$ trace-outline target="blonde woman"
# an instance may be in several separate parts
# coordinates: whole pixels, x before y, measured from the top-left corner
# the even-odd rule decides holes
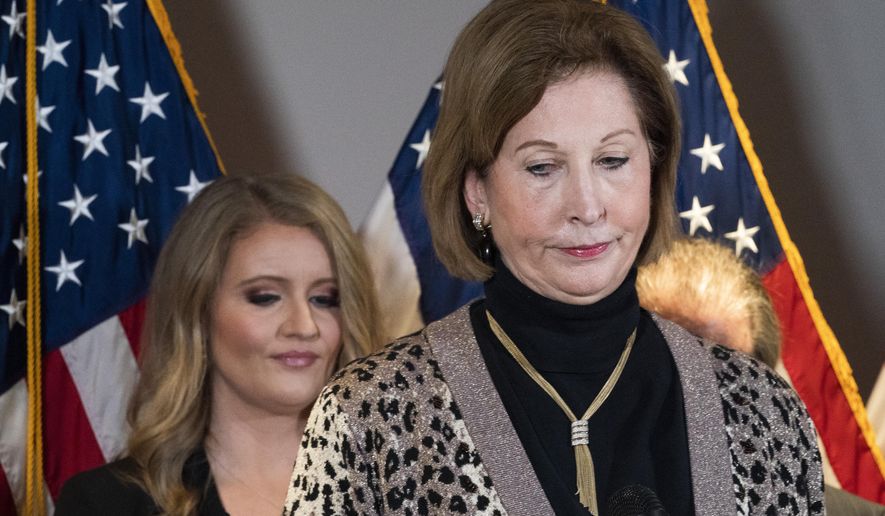
[[[223,177],[205,189],[182,214],[158,259],[149,298],[140,377],[127,417],[132,431],[123,459],[72,478],[63,489],[57,505],[57,514],[279,514],[286,494],[286,488],[308,414],[320,389],[338,366],[371,350],[378,342],[375,292],[363,251],[338,204],[316,185],[295,176]]]

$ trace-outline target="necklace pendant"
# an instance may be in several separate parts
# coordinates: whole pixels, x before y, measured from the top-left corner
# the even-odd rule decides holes
[[[589,445],[588,422],[585,418],[580,420],[577,420],[571,423],[571,440],[572,446]]]

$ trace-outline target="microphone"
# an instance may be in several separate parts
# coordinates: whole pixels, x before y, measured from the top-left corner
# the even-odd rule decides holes
[[[636,484],[625,487],[616,492],[609,498],[608,502],[609,512],[611,516],[668,516],[667,512],[664,508],[657,496],[652,490],[644,486]]]

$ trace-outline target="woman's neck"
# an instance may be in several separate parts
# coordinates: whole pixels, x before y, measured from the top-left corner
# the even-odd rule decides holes
[[[208,434],[204,444],[214,480],[223,504],[229,514],[278,514],[285,498],[289,481],[304,429],[310,406],[295,415],[278,415],[261,412],[251,407],[213,407]]]
[[[526,287],[498,259],[495,276],[485,284],[486,308],[536,368],[553,372],[589,372],[610,367],[622,351],[627,338],[639,322],[640,309],[635,289],[635,270],[631,270],[621,285],[609,296],[591,305],[573,305],[551,300]]]

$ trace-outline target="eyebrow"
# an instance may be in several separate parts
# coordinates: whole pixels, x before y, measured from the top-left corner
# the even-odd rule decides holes
[[[241,281],[236,285],[239,287],[243,286],[247,286],[261,281],[271,281],[277,283],[284,283],[288,281],[281,276],[267,275],[260,275],[258,276],[254,276]]]
[[[310,288],[314,288],[326,284],[332,284],[336,288],[338,287],[338,283],[337,278],[333,277],[328,277],[326,278],[322,278],[318,279],[311,283]]]
[[[554,149],[558,148],[557,144],[553,142],[541,139],[527,141],[518,146],[514,151],[514,153],[526,148],[537,145]],[[599,141],[603,143],[610,139],[622,134],[628,134],[635,135],[633,130],[625,128],[610,132]]]
[[[262,281],[271,281],[277,283],[290,283],[289,279],[281,276],[269,275],[261,275],[259,276],[254,276],[239,282],[237,286],[241,287],[250,285]],[[337,286],[337,278],[333,277],[323,277],[311,282],[309,288],[313,288],[323,284],[330,283]]]
[[[616,136],[623,134],[630,134],[635,136],[635,133],[631,129],[625,128],[624,129],[616,130],[608,134],[599,141],[604,142]]]
[[[515,149],[514,153],[515,153],[525,148],[537,145],[552,148],[558,148],[557,144],[546,140],[537,139],[524,142]]]

